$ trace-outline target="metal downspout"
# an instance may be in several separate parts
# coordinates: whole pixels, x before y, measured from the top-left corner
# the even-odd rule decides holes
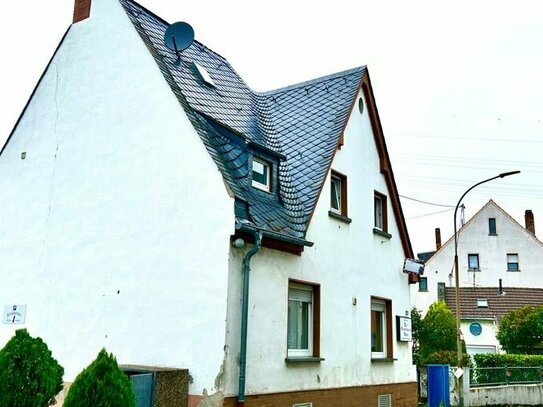
[[[240,356],[240,360],[239,383],[237,405],[239,407],[245,407],[245,389],[247,341],[248,302],[249,298],[249,287],[250,265],[251,258],[260,250],[263,232],[262,231],[255,232],[255,245],[245,254],[242,265],[242,271],[243,275],[242,280],[242,302],[241,325]]]

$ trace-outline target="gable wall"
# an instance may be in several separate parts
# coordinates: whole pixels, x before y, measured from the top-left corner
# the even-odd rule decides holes
[[[233,201],[229,198],[221,176],[118,1],[93,0],[91,18],[74,25],[58,52],[13,136],[0,158],[0,269],[10,279],[0,284],[0,296],[5,304],[27,304],[26,327],[32,335],[42,337],[65,369],[65,380],[70,381],[105,347],[116,355],[119,363],[189,368],[196,389],[210,388],[222,362],[225,328],[228,239],[233,230]],[[0,348],[19,327],[1,324],[0,329]]]
[[[543,287],[543,246],[538,242],[522,227],[512,220],[493,204],[491,203],[466,225],[459,235],[458,242],[458,254],[461,286],[498,287],[501,278],[503,287]],[[454,252],[454,240],[452,240],[427,262],[424,276],[428,278],[428,293],[418,292],[418,284],[411,287],[414,306],[426,311],[431,303],[437,299],[437,282],[445,282],[447,286],[454,286],[454,273],[449,280],[449,273],[453,270]],[[520,272],[507,272],[507,257],[508,253],[518,253]],[[479,254],[480,272],[468,271],[468,254]],[[488,218],[496,218],[497,236],[489,236]]]
[[[393,300],[393,315],[403,315],[410,309],[407,276],[401,272],[404,254],[391,207],[388,207],[390,240],[373,234],[373,190],[388,194],[384,177],[379,171],[379,161],[367,113],[360,115],[356,106],[347,124],[344,147],[336,154],[332,167],[348,176],[350,225],[336,220],[328,216],[330,204],[330,181],[328,176],[309,227],[307,239],[313,242],[315,246],[306,248],[300,257],[264,248],[252,258],[248,332],[247,381],[247,395],[253,394],[415,381],[415,371],[412,365],[409,344],[393,341],[395,363],[371,363],[370,326],[370,296],[377,296]],[[319,284],[321,295],[321,311],[320,354],[325,360],[319,363],[286,364],[288,288],[289,278]],[[224,381],[226,395],[237,394],[239,339],[239,288],[243,255],[248,249],[233,249],[231,253],[229,283],[229,306],[227,336],[227,354]],[[354,297],[358,305],[352,305]]]

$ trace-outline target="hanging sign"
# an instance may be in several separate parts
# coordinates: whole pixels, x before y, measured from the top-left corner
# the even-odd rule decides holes
[[[411,320],[409,317],[401,316],[396,316],[397,330],[396,328],[397,336],[397,340],[400,341],[411,341],[412,339],[411,326]]]
[[[4,324],[24,324],[26,316],[26,304],[14,304],[12,305],[5,305],[4,308],[3,318],[2,319]]]

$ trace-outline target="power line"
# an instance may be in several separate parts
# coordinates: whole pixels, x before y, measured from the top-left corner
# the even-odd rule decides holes
[[[434,206],[450,208],[454,208],[455,206],[450,205],[438,204],[425,201],[405,196],[400,194],[399,196],[402,198],[417,202],[425,204]]]
[[[426,214],[421,215],[408,218],[408,220],[410,220],[424,217],[429,216],[446,212],[452,211],[454,209],[450,208],[452,209],[447,209],[439,211]]]

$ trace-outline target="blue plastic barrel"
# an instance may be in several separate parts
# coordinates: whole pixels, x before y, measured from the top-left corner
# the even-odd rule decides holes
[[[428,407],[438,407],[441,405],[445,407],[450,407],[449,378],[449,364],[431,364],[427,366],[427,385]]]

